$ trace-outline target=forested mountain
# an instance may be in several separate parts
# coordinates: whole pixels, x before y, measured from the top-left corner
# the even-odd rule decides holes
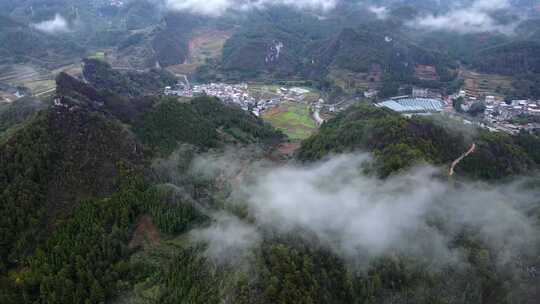
[[[287,78],[302,78],[339,86],[339,81],[328,73],[333,68],[345,68],[341,73],[359,73],[382,61],[387,76],[381,81],[388,87],[394,87],[397,79],[410,85],[418,84],[418,78],[414,71],[415,65],[427,65],[436,69],[440,80],[423,85],[440,88],[452,86],[449,82],[455,75],[447,70],[461,64],[465,67],[487,73],[519,74],[536,73],[535,46],[538,29],[538,21],[534,15],[525,16],[523,12],[535,10],[534,4],[524,1],[513,1],[506,12],[494,8],[488,17],[506,23],[519,17],[522,22],[510,33],[501,34],[497,30],[482,32],[456,32],[443,29],[417,29],[414,25],[422,20],[448,11],[476,9],[475,1],[460,1],[458,6],[438,1],[371,1],[362,5],[349,1],[338,1],[334,9],[321,16],[313,11],[294,9],[286,5],[264,5],[256,9],[233,10],[224,14],[209,15],[192,13],[188,10],[167,10],[167,3],[160,1],[135,0],[118,3],[107,1],[69,1],[63,0],[45,4],[39,1],[24,1],[18,4],[5,5],[4,23],[9,23],[11,29],[0,32],[6,41],[2,56],[5,60],[46,64],[79,58],[98,50],[105,53],[109,62],[118,67],[143,69],[184,64],[193,54],[200,32],[226,31],[231,34],[220,56],[212,58],[193,75],[195,79],[206,80],[212,79],[233,80],[253,78],[276,80]],[[35,28],[37,24],[54,20],[57,13],[65,20],[67,28],[56,34],[38,32]],[[12,43],[16,36],[24,43]]]
[[[529,243],[531,252],[519,247],[522,262],[501,267],[497,252],[474,224],[469,230],[455,227],[443,218],[436,217],[428,225],[450,240],[449,246],[468,261],[463,268],[448,265],[433,271],[429,263],[443,263],[440,257],[426,264],[410,253],[381,254],[362,267],[362,254],[352,259],[327,243],[316,227],[300,226],[292,230],[263,221],[248,202],[253,199],[236,192],[234,183],[259,179],[258,174],[279,165],[273,163],[249,168],[250,159],[256,162],[282,140],[281,134],[239,109],[227,106],[214,98],[200,97],[186,103],[173,98],[120,96],[84,83],[62,73],[57,80],[58,92],[53,104],[16,130],[0,145],[2,228],[2,259],[0,279],[0,299],[2,303],[93,303],[122,301],[172,303],[183,300],[193,303],[220,303],[224,300],[236,303],[364,303],[384,303],[387,298],[418,303],[449,301],[459,295],[468,299],[466,303],[500,302],[510,297],[520,303],[533,303],[539,293],[533,268],[537,265],[536,240]],[[445,185],[446,166],[475,142],[478,150],[456,168],[458,187],[467,180],[498,180],[532,172],[540,162],[536,152],[540,140],[532,135],[510,136],[456,129],[454,125],[425,118],[408,119],[389,111],[366,105],[350,109],[324,124],[318,134],[303,143],[296,158],[309,168],[324,158],[340,153],[373,152],[375,162],[334,177],[340,180],[359,170],[372,176],[381,187],[415,165],[428,162],[443,169],[433,178]],[[254,187],[255,196],[265,200],[268,195],[291,195],[296,192],[272,188],[270,193]],[[539,220],[538,205],[532,205],[525,217],[532,222]],[[260,183],[259,187],[274,187],[275,179]],[[302,182],[305,177],[282,181],[291,184]],[[263,149],[243,151],[246,146],[254,144]],[[235,146],[233,154],[226,157],[229,144]],[[311,182],[318,184],[327,176],[319,176]],[[226,255],[218,245],[233,251]],[[290,166],[285,172],[297,171]]]
[[[100,90],[61,73],[57,79],[57,95],[52,106],[40,112],[21,127],[13,131],[0,145],[1,189],[0,202],[3,216],[1,220],[1,239],[2,247],[0,267],[1,303],[51,302],[70,303],[89,301],[97,303],[120,291],[120,280],[126,279],[128,269],[116,263],[124,261],[129,255],[126,241],[137,219],[144,214],[151,214],[156,225],[168,233],[181,233],[193,219],[205,218],[188,205],[180,203],[177,207],[162,205],[168,196],[147,185],[140,177],[147,170],[154,151],[166,156],[180,144],[192,144],[203,150],[227,143],[273,143],[281,141],[281,135],[260,121],[243,113],[240,109],[230,108],[211,98],[204,97],[194,100],[192,104],[181,104],[176,101],[149,97],[132,99],[120,96],[109,90]],[[87,272],[71,273],[84,264]],[[16,282],[7,276],[14,271],[18,272]],[[64,285],[67,279],[77,286]],[[62,291],[55,288],[62,281]],[[134,126],[129,125],[141,115]],[[206,131],[208,138],[199,136]],[[137,85],[127,82],[121,85]]]
[[[535,146],[540,143],[539,138],[533,135],[526,135],[512,136],[487,132],[478,130],[472,137],[457,131],[449,125],[444,125],[426,118],[416,117],[411,119],[407,119],[392,111],[372,107],[360,106],[344,112],[321,128],[320,133],[305,141],[298,153],[299,160],[312,161],[336,153],[344,153],[357,150],[366,150],[373,151],[378,161],[377,170],[383,176],[408,167],[422,161],[442,165],[451,163],[455,155],[460,155],[460,151],[466,151],[472,143],[476,143],[477,149],[473,156],[463,161],[463,165],[458,169],[459,173],[477,178],[488,179],[498,179],[514,175],[525,174],[535,169],[539,165],[535,150]]]
[[[520,15],[530,19],[512,34],[419,29],[410,23],[427,16],[437,18],[473,5],[477,1],[397,0],[359,1],[343,0],[330,9],[310,6],[311,1],[242,1],[231,7],[229,1],[93,0],[0,0],[0,59],[9,65],[14,62],[52,67],[61,62],[81,59],[84,66],[57,73],[55,93],[0,103],[0,304],[112,303],[267,304],[281,303],[382,304],[537,304],[540,297],[540,184],[538,180],[540,137],[534,133],[507,134],[490,132],[436,115],[406,117],[362,100],[328,120],[292,154],[288,152],[297,144],[249,111],[207,95],[192,98],[161,95],[164,86],[175,85],[178,79],[162,67],[183,74],[194,51],[205,58],[192,76],[198,80],[263,81],[274,84],[288,81],[317,86],[325,100],[327,93],[361,96],[367,88],[378,88],[381,98],[395,94],[401,87],[420,86],[456,92],[452,85],[466,69],[512,76],[514,96],[540,96],[539,46],[534,12]],[[485,18],[506,18],[537,4],[533,0],[510,0],[512,10],[487,12]],[[68,29],[50,31],[37,25],[56,19],[59,13]],[[223,46],[213,40],[217,35],[225,42],[221,56],[211,57]],[[349,91],[337,89],[345,83]]]
[[[10,214],[19,216],[2,218],[2,266],[3,272],[22,262],[25,256],[33,251],[37,245],[45,239],[49,230],[56,226],[63,217],[70,214],[81,200],[110,194],[117,190],[117,180],[122,169],[132,170],[143,165],[142,149],[128,131],[117,122],[109,120],[101,114],[92,111],[82,104],[73,103],[69,97],[62,97],[62,106],[42,112],[30,122],[12,135],[1,146],[2,186],[2,213],[6,215]]]
[[[25,24],[16,21],[6,16],[0,15],[0,63],[5,63],[32,62],[41,65],[52,66],[52,67],[60,65],[67,60],[80,56],[84,53],[82,48],[68,40],[41,33]]]
[[[439,67],[440,73],[444,74],[449,65],[450,61],[441,54],[424,49],[405,40],[401,40],[399,32],[386,31],[385,27],[368,27],[356,30],[350,29],[344,29],[338,35],[322,45],[322,47],[314,52],[313,57],[313,62],[317,63],[324,67],[329,68],[333,67],[350,70],[354,72],[368,72],[373,65],[379,65],[389,74],[398,77],[403,77],[414,78],[414,70],[417,65],[433,65]]]
[[[28,97],[26,98],[21,98],[17,100],[10,104],[0,104],[0,139],[4,132],[11,128],[28,120],[36,113],[40,110],[46,108],[47,104],[37,99]]]
[[[176,84],[176,79],[172,74],[165,70],[161,69],[154,69],[144,72],[140,72],[128,70],[123,72],[115,70],[107,63],[96,59],[85,59],[83,62],[83,76],[92,86],[107,90],[120,95],[131,97],[155,94],[159,94],[164,87]]]
[[[508,75],[525,74],[531,73],[538,74],[540,73],[540,42],[534,41],[518,41],[485,49],[475,55],[474,64],[478,69],[490,73],[495,73]]]

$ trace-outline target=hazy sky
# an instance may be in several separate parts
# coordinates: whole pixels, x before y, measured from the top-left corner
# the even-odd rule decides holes
[[[338,0],[208,0],[204,1],[196,0],[166,0],[167,7],[174,10],[188,11],[189,12],[211,16],[218,16],[230,10],[239,11],[243,11],[255,8],[261,8],[270,5],[280,4],[302,9],[307,8],[325,11],[334,8]]]
[[[501,25],[492,17],[494,12],[507,9],[511,6],[509,0],[476,0],[472,1],[453,1],[450,10],[444,13],[435,15],[424,13],[416,19],[411,21],[407,24],[412,27],[429,30],[443,30],[464,33],[470,33],[492,31],[497,31],[505,33],[510,33],[520,20],[510,24]],[[330,11],[343,0],[208,0],[204,1],[196,0],[166,0],[166,5],[169,9],[216,17],[231,11],[247,11],[254,8],[261,8],[277,4],[289,6],[298,9],[308,9],[318,11],[322,13]],[[365,6],[380,19],[385,19],[392,8],[381,5],[374,5],[376,2],[359,0],[355,2],[361,6]]]
[[[470,33],[492,31],[507,32],[511,32],[513,28],[520,20],[515,20],[515,23],[507,25],[502,25],[493,18],[492,14],[497,11],[507,9],[511,6],[509,0],[475,0],[471,5],[457,7],[445,13],[437,15],[424,15],[409,23],[411,26],[416,27],[433,30],[442,30],[453,31],[463,33]]]

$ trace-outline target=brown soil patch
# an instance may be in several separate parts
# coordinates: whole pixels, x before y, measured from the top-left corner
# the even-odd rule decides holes
[[[134,232],[131,240],[129,244],[129,248],[145,247],[149,246],[150,247],[158,246],[161,240],[159,233],[157,229],[153,223],[150,216],[145,215],[140,218],[137,224],[137,226]]]
[[[295,153],[301,146],[301,143],[297,142],[291,142],[289,143],[284,143],[279,146],[278,149],[279,152],[284,155],[291,155]]]
[[[188,43],[189,51],[189,55],[186,63],[189,64],[201,65],[209,58],[217,59],[221,57],[223,48],[226,42],[233,34],[229,32],[216,30],[203,30],[195,33]]]
[[[439,76],[438,74],[435,66],[427,65],[417,65],[415,68],[415,75],[418,79],[422,80],[433,81],[439,80]]]
[[[193,74],[199,66],[203,65],[207,59],[218,59],[221,57],[224,44],[232,35],[232,32],[205,29],[194,33],[188,43],[189,52],[188,53],[188,57],[184,63],[166,68],[174,73],[189,75]]]
[[[263,117],[268,118],[278,115],[282,113],[287,112],[288,108],[286,106],[282,105],[281,106],[272,108],[267,110],[263,113]]]

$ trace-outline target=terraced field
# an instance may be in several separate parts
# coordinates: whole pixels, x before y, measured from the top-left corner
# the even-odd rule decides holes
[[[53,93],[56,87],[54,79],[62,71],[72,75],[76,75],[81,73],[81,68],[80,64],[72,64],[70,65],[63,66],[54,70],[49,70],[28,65],[6,65],[0,66],[0,83],[9,84],[13,86],[23,86],[29,88],[35,96],[41,96]]]
[[[340,69],[332,68],[328,77],[328,79],[337,86],[341,88],[345,92],[349,94],[354,94],[358,91],[365,91],[371,89],[379,89],[382,84],[382,73],[378,69],[374,69],[368,73],[356,73]]]
[[[492,74],[482,74],[470,71],[464,70],[460,72],[465,81],[465,87],[468,92],[472,95],[479,97],[491,95],[499,96],[505,90],[511,89],[512,83],[512,79],[511,77]]]
[[[306,104],[287,102],[276,108],[266,111],[263,115],[263,119],[271,124],[276,128],[284,132],[291,140],[296,141],[302,140],[307,138],[315,132],[317,128],[315,121],[312,119],[308,105]]]

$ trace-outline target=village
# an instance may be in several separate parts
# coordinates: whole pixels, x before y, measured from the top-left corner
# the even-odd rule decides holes
[[[425,88],[413,88],[411,94],[407,95],[392,97],[376,103],[376,107],[385,107],[407,116],[440,114],[459,120],[463,123],[477,126],[495,132],[503,132],[515,135],[521,131],[534,131],[540,129],[540,123],[519,119],[525,117],[537,117],[540,122],[540,101],[534,100],[515,100],[508,102],[501,97],[491,95],[483,97],[472,96],[463,90],[449,96],[443,96],[439,93]],[[340,112],[352,105],[366,99],[377,99],[377,91],[366,91],[362,97],[345,99],[337,103],[329,104],[320,98],[314,100],[306,101],[306,94],[310,93],[309,89],[298,87],[277,87],[266,94],[261,94],[253,91],[250,85],[246,83],[234,84],[219,83],[199,84],[191,86],[188,82],[179,82],[175,87],[165,87],[163,93],[168,96],[193,97],[204,95],[214,96],[226,103],[234,104],[258,117],[262,116],[265,111],[278,107],[285,102],[309,103],[313,119],[319,126],[326,120],[321,117],[321,113],[330,114]],[[481,112],[474,116],[467,114],[476,104],[480,104]],[[456,109],[456,99],[460,102]]]
[[[493,132],[503,132],[511,134],[516,134],[522,131],[530,132],[540,130],[540,100],[517,100],[505,101],[503,97],[490,95],[480,97],[472,95],[465,90],[461,90],[457,93],[449,96],[444,97],[439,94],[428,89],[420,88],[413,88],[411,95],[397,96],[375,104],[376,106],[388,108],[400,113],[405,116],[420,115],[431,115],[437,113],[460,121],[465,124],[471,125],[475,125]]]
[[[481,98],[469,95],[464,89],[449,98],[453,104],[458,100],[461,101],[452,110],[463,113],[470,112],[475,105],[480,105],[481,113],[474,119],[464,119],[465,124],[475,124],[492,131],[499,131],[512,134],[516,134],[522,131],[528,131],[528,132],[540,130],[540,104],[540,100],[527,99],[519,100],[505,100],[501,97],[490,95]]]
[[[187,83],[178,83],[174,88],[169,86],[164,88],[164,95],[170,96],[189,97],[195,97],[203,95],[215,96],[223,102],[237,105],[246,111],[250,112],[259,118],[263,112],[269,109],[277,107],[284,102],[305,102],[305,95],[311,91],[298,87],[287,88],[281,87],[272,92],[267,92],[267,94],[255,94],[246,83],[236,84],[215,83],[195,85],[192,86]]]

